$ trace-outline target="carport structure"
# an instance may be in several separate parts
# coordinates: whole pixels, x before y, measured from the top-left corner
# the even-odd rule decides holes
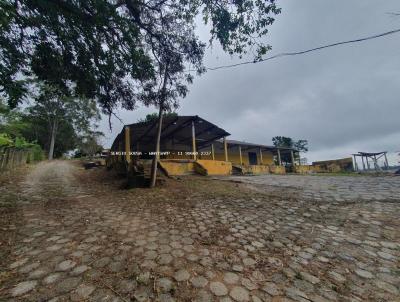
[[[164,118],[160,142],[161,158],[170,158],[175,157],[176,159],[183,158],[196,160],[198,156],[196,150],[204,148],[204,146],[208,146],[218,139],[225,138],[231,134],[198,116],[168,116]],[[157,133],[157,120],[152,121],[142,122],[126,125],[121,133],[118,135],[113,144],[111,150],[125,151],[127,156],[126,160],[130,161],[128,153],[141,153],[140,157],[145,158],[153,156],[155,151],[155,140]]]
[[[214,159],[223,160],[231,162],[233,166],[234,172],[238,172],[244,174],[249,173],[254,174],[267,173],[271,172],[280,174],[285,173],[285,168],[282,163],[283,162],[282,158],[290,159],[290,165],[295,166],[295,155],[297,150],[289,148],[271,146],[235,140],[230,140],[220,140],[212,143],[212,149],[215,154]]]
[[[383,158],[383,168],[386,169],[389,167],[387,157],[387,151],[382,151],[384,152],[377,152],[373,153],[369,152],[359,152],[355,154],[353,154],[354,162],[354,169],[355,171],[359,171],[357,160],[358,157],[362,157],[361,158],[363,169],[364,171],[368,170],[372,170],[371,169],[370,161],[372,161],[373,166],[373,170],[377,171],[381,171],[382,169],[379,164],[379,159]]]
[[[275,162],[274,158],[280,167],[282,164],[282,156],[287,155],[290,157],[292,166],[295,164],[295,153],[298,152],[297,150],[290,148],[279,147],[264,145],[235,140],[226,140],[227,148],[229,152],[229,158],[235,159],[234,162],[242,165],[246,164],[251,165],[255,165],[272,164]]]
[[[128,167],[140,161],[145,163],[149,161],[156,155],[161,169],[171,175],[178,175],[193,172],[208,175],[224,175],[231,174],[233,168],[240,166],[239,170],[244,173],[267,173],[271,172],[284,173],[285,169],[281,164],[281,154],[291,154],[292,162],[294,166],[294,150],[290,149],[236,141],[227,139],[230,133],[210,122],[198,116],[165,116],[161,130],[160,147],[160,153],[156,153],[155,147],[158,121],[154,120],[126,125],[114,142],[111,149],[111,164]],[[275,158],[278,164],[275,166]]]
[[[203,174],[230,174],[232,167],[230,163],[215,160],[214,154],[213,150],[201,151],[207,146],[209,149],[213,142],[220,139],[225,140],[230,133],[210,122],[198,116],[165,116],[161,130],[160,145],[160,153],[157,154],[155,148],[155,141],[157,133],[157,120],[137,123],[126,125],[113,143],[111,150],[113,156],[111,162],[116,163],[126,162],[128,165],[135,164],[140,161],[146,164],[150,160],[156,155],[159,161],[159,165],[162,170],[168,174],[173,175],[178,175],[193,172],[197,172]]]

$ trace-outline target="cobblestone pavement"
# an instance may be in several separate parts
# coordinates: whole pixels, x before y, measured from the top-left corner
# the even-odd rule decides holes
[[[326,301],[399,301],[400,269],[400,238],[399,203],[373,200],[366,202],[326,202],[321,194],[321,201],[297,199],[294,191],[276,190],[271,193],[254,191],[241,184],[198,178],[176,181],[170,186],[153,190],[137,189],[127,192],[117,188],[111,180],[95,181],[105,173],[97,170],[85,171],[64,162],[43,163],[37,170],[34,178],[24,184],[24,192],[38,201],[21,205],[24,220],[8,227],[17,229],[18,237],[3,272],[8,277],[0,287],[0,299],[30,301],[257,301],[315,302]],[[58,192],[57,198],[45,199],[44,205],[37,205],[43,193],[49,191]],[[323,178],[309,177],[323,183]]]
[[[316,176],[304,175],[270,175],[250,176],[236,176],[228,178],[233,179],[256,185],[277,187],[280,188],[292,188],[301,194],[300,197],[317,201],[323,201],[332,200],[340,202],[345,201],[369,201],[373,200],[380,201],[400,201],[400,176],[328,176],[320,175]]]

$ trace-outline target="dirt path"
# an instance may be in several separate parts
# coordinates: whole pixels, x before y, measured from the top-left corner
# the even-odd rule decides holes
[[[32,246],[36,239],[41,237],[46,233],[40,229],[44,226],[60,226],[63,220],[63,216],[52,211],[55,209],[60,210],[67,207],[71,208],[71,204],[78,202],[80,198],[85,197],[84,193],[84,188],[76,177],[80,170],[79,166],[73,164],[67,161],[55,161],[49,162],[42,162],[31,168],[16,171],[19,175],[14,179],[9,176],[8,185],[3,188],[5,194],[2,194],[2,204],[7,206],[2,208],[1,217],[6,220],[8,224],[4,223],[2,230],[6,231],[7,239],[7,247],[2,240],[2,260],[10,260],[19,258],[21,253],[33,250]],[[5,271],[6,268],[15,268],[20,266],[25,260],[14,265],[1,262],[2,271],[0,277],[1,284],[0,289],[0,297],[3,295],[7,296],[5,288],[9,282],[20,278],[21,270],[17,271]],[[30,271],[34,269],[39,261],[35,260],[29,268],[21,271]],[[22,300],[31,300],[33,301],[39,297],[33,298],[26,297]],[[10,295],[15,297],[10,300],[18,299],[16,295]]]
[[[42,162],[23,178],[6,184],[10,198],[17,200],[15,208],[3,228],[4,234],[15,233],[7,242],[7,254],[1,258],[0,301],[236,301],[283,301],[287,302],[350,301],[398,301],[400,296],[400,240],[399,203],[373,200],[367,202],[351,203],[296,199],[296,191],[256,192],[241,184],[195,177],[168,181],[164,186],[153,189],[134,189],[128,191],[121,189],[122,182],[111,173],[101,169],[84,170],[78,164],[67,161]]]
[[[22,185],[21,193],[25,196],[27,200],[36,201],[48,201],[55,198],[62,198],[75,197],[79,195],[82,189],[75,178],[73,174],[77,172],[77,167],[72,165],[66,161],[54,161],[50,162],[44,162],[40,163],[27,175],[25,180]]]

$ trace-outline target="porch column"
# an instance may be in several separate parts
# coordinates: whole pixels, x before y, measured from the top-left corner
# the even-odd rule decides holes
[[[370,164],[369,163],[368,156],[366,156],[366,161],[368,170],[370,170]]]
[[[263,149],[259,148],[260,161],[260,165],[263,165],[263,159],[262,150]]]
[[[356,173],[358,170],[357,164],[356,157],[357,156],[353,155],[353,168]]]
[[[129,163],[131,162],[131,158],[130,151],[131,153],[130,138],[130,130],[129,126],[126,126],[125,129],[125,148],[126,158],[126,162]]]
[[[239,153],[240,161],[240,165],[243,165],[242,154],[241,150],[241,146],[239,144]]]
[[[293,150],[289,151],[291,152],[291,160],[292,166],[295,166],[294,155],[294,154]]]
[[[118,161],[122,161],[123,157],[122,152],[123,152],[123,148],[122,139],[119,143],[118,148],[119,155],[118,156]]]
[[[278,161],[278,165],[281,166],[282,165],[281,158],[280,149],[277,149]]]
[[[361,156],[363,167],[364,172],[366,169],[365,170],[364,156]]]
[[[211,144],[211,150],[212,160],[215,160],[214,145],[215,144]]]
[[[225,160],[227,163],[228,159],[228,151],[226,137],[223,138],[224,150]]]
[[[195,129],[195,124],[193,120],[192,122],[192,145],[193,159],[195,160],[197,159],[196,150],[196,146]]]
[[[389,168],[387,156],[386,152],[384,153],[385,161],[386,169],[388,169]]]

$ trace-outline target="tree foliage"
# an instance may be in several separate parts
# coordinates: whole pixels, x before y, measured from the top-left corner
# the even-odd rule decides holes
[[[308,141],[303,139],[299,140],[296,141],[289,137],[281,136],[276,136],[272,138],[273,145],[276,147],[287,148],[292,148],[301,152],[307,152],[308,150]]]
[[[5,133],[0,133],[0,147],[7,146],[11,146],[13,144],[13,140]]]
[[[4,103],[0,101],[0,141],[10,146],[21,145],[25,147],[32,143],[37,144],[48,153],[50,149],[52,123],[56,109],[53,104],[47,105],[41,102],[35,103],[24,110],[16,109],[11,110]],[[54,143],[54,156],[58,157],[68,151],[77,148],[81,136],[94,127],[93,120],[85,120],[89,115],[86,113],[78,119],[74,118],[75,114],[74,106],[78,106],[80,109],[87,110],[78,100],[70,100],[76,104],[73,105],[63,102],[63,106],[68,107],[68,110],[62,110],[58,112],[57,133]],[[92,107],[95,108],[93,102],[90,102]],[[68,111],[72,111],[72,118]],[[77,110],[78,115],[80,110]]]
[[[41,83],[37,86],[41,89],[35,98],[34,105],[28,108],[30,116],[47,124],[47,128],[50,134],[49,139],[50,143],[49,148],[49,159],[53,159],[53,153],[58,131],[60,126],[67,126],[72,125],[74,130],[76,133],[89,131],[93,121],[100,119],[100,117],[96,105],[94,101],[86,98],[80,98],[69,96],[66,91],[50,85]]]
[[[48,122],[40,117],[30,115],[27,112],[23,119],[24,123],[30,125],[22,131],[22,136],[26,138],[29,141],[37,142],[46,152],[47,155],[50,151],[51,135],[51,128],[49,128]],[[53,156],[54,158],[61,157],[65,153],[70,150],[77,148],[79,141],[79,135],[70,121],[66,120],[61,120],[58,124],[57,131],[57,135],[55,136]]]
[[[302,140],[298,140],[293,143],[293,145],[294,149],[295,149],[301,152],[308,152],[308,141],[306,140],[300,139]]]
[[[289,137],[281,136],[276,136],[272,138],[273,145],[276,147],[285,148],[289,148],[297,150],[298,152],[294,153],[294,157],[297,161],[298,160],[300,156],[300,152],[307,152],[308,150],[308,141],[303,139],[299,140],[296,141]],[[285,154],[281,154],[281,161],[285,164],[291,164],[292,160],[290,154],[286,153]]]
[[[281,12],[273,0],[250,0],[230,1],[196,0],[51,0],[1,0],[0,6],[0,92],[7,98],[9,105],[16,106],[30,88],[28,78],[34,77],[60,89],[63,93],[97,100],[106,113],[110,113],[118,104],[131,111],[139,101],[151,106],[163,98],[166,111],[177,106],[177,100],[187,94],[187,84],[193,82],[193,74],[191,70],[200,74],[205,71],[203,61],[205,44],[195,34],[196,18],[201,15],[204,22],[209,25],[211,36],[210,44],[217,40],[227,53],[241,55],[251,50],[257,61],[271,46],[262,43],[260,38],[268,32],[268,28],[274,21],[274,16]],[[160,89],[164,74],[166,77],[166,89]]]
[[[66,95],[57,88],[46,84],[39,84],[40,90],[35,97],[33,105],[27,108],[31,116],[35,117],[38,119],[43,119],[48,122],[49,126],[62,120],[69,121],[77,131],[84,131],[90,128],[93,121],[99,120],[100,116],[94,101],[90,99],[73,97]]]
[[[145,118],[139,119],[138,122],[141,123],[145,122],[154,121],[158,119],[158,113],[154,112],[156,113],[147,114]],[[173,112],[167,112],[162,115],[165,117],[177,117],[178,115],[177,113]]]
[[[79,139],[77,155],[78,154],[81,156],[87,156],[92,157],[96,154],[101,152],[103,148],[100,142],[100,139],[105,135],[101,132],[97,131],[87,131],[86,133],[82,135]]]

